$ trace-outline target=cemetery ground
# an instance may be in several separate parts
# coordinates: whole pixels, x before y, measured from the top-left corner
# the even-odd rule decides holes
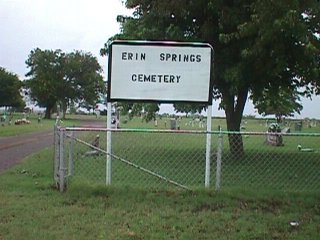
[[[0,174],[0,239],[175,239],[318,239],[320,232],[320,197],[319,192],[282,192],[276,191],[260,192],[244,191],[233,189],[216,192],[212,189],[208,190],[203,189],[191,191],[183,190],[168,190],[119,187],[98,185],[72,184],[65,193],[58,192],[53,183],[53,148],[47,148],[28,157],[21,163]],[[265,120],[258,120],[252,119],[244,123],[244,127],[251,131],[266,131]],[[137,118],[127,122],[123,127],[155,128],[153,121],[147,124]],[[27,126],[16,126],[9,135],[14,135],[20,132],[27,131],[16,127],[32,128],[32,125]],[[214,119],[213,128],[219,125],[224,129],[224,119]],[[163,119],[158,121],[158,128],[168,128],[168,123]],[[189,128],[189,120],[182,119],[181,128]],[[303,131],[320,132],[318,126],[314,128],[304,128]],[[46,130],[51,128],[55,121],[49,121]],[[71,124],[78,123],[79,119],[69,120]],[[31,131],[43,131],[37,128]],[[96,121],[93,116],[89,121]]]

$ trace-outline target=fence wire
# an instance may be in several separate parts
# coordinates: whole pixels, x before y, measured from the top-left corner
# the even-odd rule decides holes
[[[171,188],[181,187],[190,189],[205,188],[206,158],[206,131],[178,131],[94,129],[68,128],[58,128],[55,134],[55,180],[65,188],[67,184],[79,183],[92,184],[106,184],[106,173],[107,131],[112,131],[112,152],[110,153],[112,161],[112,186],[126,186],[140,188]],[[211,132],[210,167],[210,188],[221,189],[237,189],[293,191],[318,191],[320,187],[320,134],[274,134],[246,132],[242,133],[220,132]]]
[[[246,133],[242,136],[243,146],[243,150],[239,147],[233,154],[228,143],[228,134],[226,133],[223,138],[222,171],[222,187],[229,188],[267,190],[298,191],[315,191],[319,189],[320,185],[320,143],[319,139],[320,135],[314,134],[280,134]],[[281,144],[276,144],[275,141],[270,142],[270,138],[281,138]]]

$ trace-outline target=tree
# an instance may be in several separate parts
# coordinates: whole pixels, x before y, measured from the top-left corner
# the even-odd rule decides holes
[[[100,96],[106,94],[106,89],[105,84],[101,75],[102,69],[96,58],[89,53],[78,51],[66,54],[64,64],[64,89],[61,89],[59,99],[61,101],[65,114],[65,111],[70,104],[76,102],[80,104],[85,104],[94,108]]]
[[[259,110],[263,101],[278,103],[279,105],[282,100],[282,109],[287,108],[286,113],[294,112],[298,112],[302,109],[299,103],[301,95],[309,97],[314,93],[319,94],[319,84],[320,74],[319,70],[320,56],[319,26],[319,4],[315,1],[290,1],[290,3],[286,3],[279,1],[270,3],[269,1],[257,1],[252,7],[257,14],[253,17],[251,22],[247,24],[242,29],[239,34],[245,36],[251,35],[254,40],[250,48],[243,49],[242,53],[247,60],[253,65],[254,76],[260,79],[257,84],[252,84],[251,97],[253,101],[257,106]]]
[[[31,51],[29,56],[26,61],[27,67],[31,69],[25,76],[30,78],[26,80],[26,85],[30,90],[30,96],[33,100],[37,102],[40,107],[45,107],[45,118],[51,118],[51,113],[57,102],[58,98],[59,90],[63,89],[63,76],[62,67],[64,55],[61,50],[42,50],[38,48]]]
[[[303,108],[300,102],[300,95],[302,94],[296,91],[292,92],[292,90],[287,88],[287,89],[278,88],[273,90],[277,93],[270,93],[271,90],[265,90],[262,96],[259,101],[255,102],[255,105],[258,110],[258,113],[264,116],[269,115],[275,115],[277,123],[281,123],[283,117],[292,117],[295,112],[300,113]]]
[[[45,118],[50,118],[52,111],[57,104],[61,106],[63,113],[63,118],[65,118],[65,113],[69,105],[76,102],[80,103],[85,101],[93,106],[99,97],[99,95],[105,93],[105,89],[103,79],[101,75],[102,69],[96,58],[89,53],[84,53],[80,51],[76,51],[68,54],[64,53],[60,50],[42,50],[38,48],[31,51],[26,63],[30,70],[25,76],[29,77],[26,81],[26,86],[28,86],[31,91],[31,97],[41,106],[46,108]]]
[[[132,18],[124,18],[121,24],[123,30],[114,38],[129,39],[160,40],[194,41],[209,42],[214,48],[214,97],[222,100],[220,105],[225,111],[228,131],[239,131],[245,104],[249,96],[255,102],[261,102],[264,91],[288,86],[293,89],[305,87],[304,95],[319,93],[319,43],[319,3],[313,0],[274,1],[262,0],[257,1],[249,0],[229,1],[215,0],[201,0],[197,1],[185,0],[170,1],[134,0],[126,0],[126,6],[135,10]],[[243,155],[242,135],[230,133],[229,142],[231,153]],[[269,91],[270,96],[276,93]]]
[[[193,114],[198,113],[200,114],[202,111],[202,110],[206,109],[206,105],[203,105],[195,103],[176,103],[173,105],[176,112],[181,113],[185,113],[187,118],[189,113]]]
[[[9,72],[4,69],[4,68],[0,67],[0,106],[3,107],[11,107],[22,108],[26,105],[25,104],[20,93],[20,89],[22,88],[22,83],[19,79],[17,75]]]
[[[116,107],[121,110],[121,113],[124,114],[128,114],[130,119],[134,117],[135,116],[142,116],[144,121],[148,122],[155,119],[156,117],[156,112],[160,111],[159,110],[159,104],[155,103],[149,103],[145,104],[141,103],[119,102]]]
[[[289,95],[296,96],[296,92],[303,88],[305,89],[302,95],[308,96],[319,91],[319,42],[319,4],[315,1],[272,1],[262,0],[251,2],[249,10],[251,19],[237,25],[237,29],[229,33],[220,35],[222,41],[228,44],[240,42],[238,40],[246,40],[246,44],[241,47],[239,57],[242,68],[241,75],[246,77],[244,79],[248,87],[248,90],[241,86],[244,82],[237,84],[239,90],[242,90],[244,94],[250,93],[250,97],[254,103],[261,103],[264,97],[264,93],[267,92],[270,99],[280,99],[278,93],[287,89]],[[234,112],[236,120],[240,115]],[[286,106],[296,107],[291,104]],[[227,97],[223,96],[223,102]],[[245,106],[243,100],[241,105]],[[226,106],[226,115],[228,107]]]

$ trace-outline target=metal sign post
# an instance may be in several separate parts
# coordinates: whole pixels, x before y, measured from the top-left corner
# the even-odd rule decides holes
[[[211,138],[212,120],[212,105],[210,105],[208,106],[207,117],[207,125],[206,144],[206,155],[205,174],[205,186],[206,188],[210,187],[210,173],[211,159],[210,161],[211,153]]]
[[[107,143],[106,150],[107,148],[106,171],[106,184],[109,185],[111,184],[112,180],[112,156],[111,158],[112,150],[112,143],[111,126],[112,110],[112,106],[111,102],[107,102],[107,138],[106,145]]]

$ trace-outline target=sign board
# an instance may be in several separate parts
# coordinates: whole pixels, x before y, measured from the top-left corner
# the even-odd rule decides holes
[[[168,102],[188,102],[211,103],[212,83],[211,85],[212,48],[209,44],[195,43],[141,41],[140,41],[114,41],[109,48],[109,64],[108,75],[109,79],[108,90],[108,101],[145,101]]]

